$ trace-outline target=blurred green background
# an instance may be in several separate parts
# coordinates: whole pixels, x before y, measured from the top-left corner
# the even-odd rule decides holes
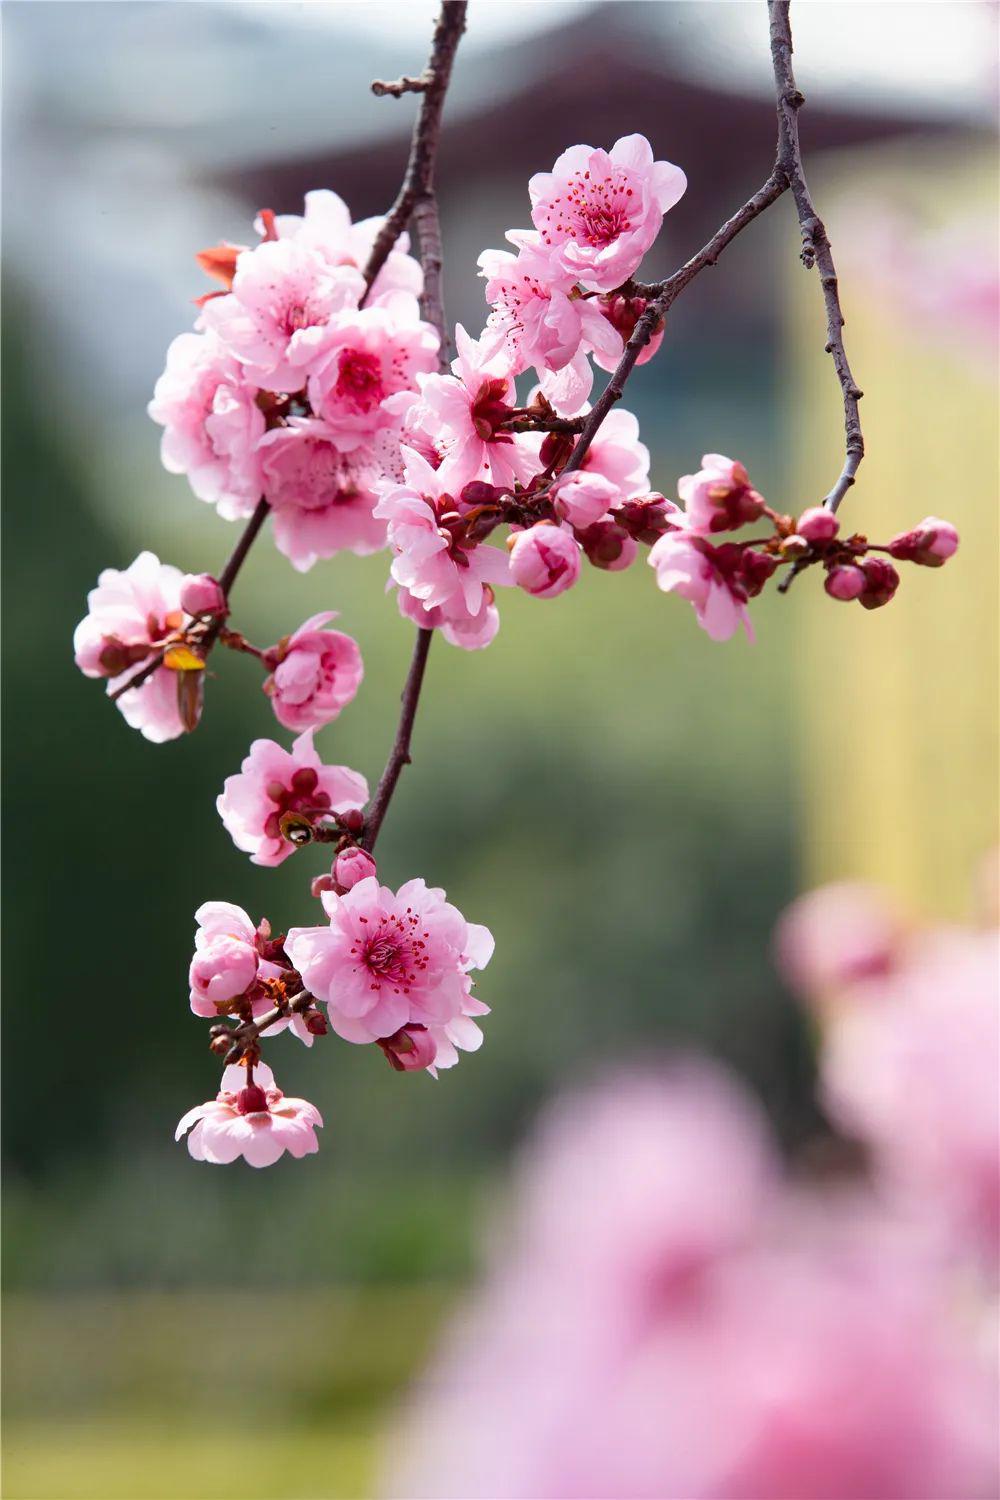
[[[240,171],[273,183],[273,207],[295,210],[290,161],[308,159],[311,136],[293,111],[259,154],[208,162],[186,135],[150,124],[134,99],[133,26],[154,14],[168,76],[198,55],[197,24],[261,29],[276,77],[289,73],[275,58],[275,7],[103,5],[10,6],[15,57],[26,61],[13,144],[31,177],[36,240],[16,216],[5,276],[5,889],[8,937],[5,1070],[6,1491],[12,1499],[358,1496],[371,1491],[396,1398],[476,1264],[478,1226],[502,1207],[505,1162],[540,1102],[564,1080],[658,1048],[699,1047],[727,1060],[752,1082],[790,1146],[824,1131],[813,1104],[810,1037],[768,963],[769,929],[799,881],[802,723],[808,716],[812,598],[803,587],[754,607],[760,644],[713,645],[680,602],[661,597],[644,562],[622,576],[593,571],[557,605],[505,594],[498,641],[475,655],[435,642],[409,767],[379,843],[380,874],[392,885],[419,873],[496,934],[496,956],[476,987],[491,1008],[484,1049],[438,1081],[392,1073],[377,1052],[322,1038],[310,1052],[283,1037],[268,1052],[281,1086],[316,1102],[326,1118],[319,1156],[262,1173],[197,1166],[171,1138],[175,1119],[215,1090],[219,1069],[186,1002],[194,908],[205,899],[232,899],[281,928],[319,918],[307,890],[323,851],[303,850],[276,872],[256,869],[229,842],[213,800],[255,736],[279,736],[251,660],[219,658],[198,734],[159,748],[140,740],[73,666],[70,635],[102,566],[124,567],[143,546],[187,570],[219,569],[235,534],[158,467],[157,431],[141,412],[170,334],[184,327],[200,285],[186,255],[201,246],[193,226],[165,281],[144,262],[162,204],[94,198],[80,225],[81,262],[72,285],[48,276],[45,192],[71,212],[58,145],[79,112],[96,144],[74,177],[77,192],[142,141],[175,151],[179,179],[213,238],[244,235],[231,194]],[[795,228],[772,215],[677,310],[663,354],[633,381],[655,486],[669,494],[708,449],[738,454],[773,503],[792,509],[829,481],[786,440],[795,401],[794,329],[803,326],[823,377],[816,304],[800,316],[768,273],[769,260],[794,268]],[[354,705],[317,737],[322,755],[378,777],[392,733],[412,635],[384,594],[385,558],[337,558],[300,578],[265,542],[252,555],[235,593],[235,624],[265,645],[319,609],[334,608],[365,654],[366,680]],[[443,181],[450,308],[475,328],[483,313],[473,254],[525,219],[525,178],[555,154],[506,143],[492,165],[514,199],[464,201],[458,161]],[[401,7],[374,6],[367,23],[348,5],[315,29],[346,93],[363,100],[369,77],[414,69],[424,42],[385,31]],[[673,47],[703,31],[706,9],[740,57],[746,6],[556,6],[565,36],[662,14],[668,40],[641,76],[660,85],[683,70]],[[820,144],[874,151],[885,134],[953,130],[930,100],[872,119],[841,77],[820,118]],[[764,29],[756,13],[751,68],[739,86],[686,82],[685,105],[771,136]],[[680,260],[767,173],[768,145],[730,194],[701,181],[663,256]],[[503,31],[496,6],[483,5],[487,31],[469,65],[502,80],[529,48],[536,67],[556,69],[563,45]],[[582,61],[574,117],[556,122],[564,138],[604,141],[637,127],[627,100],[593,92]],[[369,212],[389,200],[405,156],[405,104],[373,140]],[[103,76],[70,57],[82,11],[127,79],[86,113]],[[663,89],[635,101],[659,154],[690,160],[657,119]],[[215,105],[221,119],[240,119],[252,73]],[[835,393],[826,387],[813,405],[837,436]]]

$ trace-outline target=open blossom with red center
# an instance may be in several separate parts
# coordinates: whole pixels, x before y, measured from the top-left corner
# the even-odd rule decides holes
[[[408,881],[395,893],[368,876],[343,895],[325,891],[321,897],[330,925],[289,930],[285,949],[310,992],[327,1005],[331,1027],[349,1042],[365,1043],[390,1037],[410,1023],[419,1023],[440,1038],[442,1051],[447,1056],[446,1042],[466,1047],[471,1039],[469,1017],[486,1009],[472,1000],[469,970],[484,967],[492,954],[493,940],[486,928],[466,921],[460,912],[446,901],[444,892],[419,879]]]
[[[361,653],[354,639],[344,633],[323,628],[337,616],[334,611],[326,611],[313,616],[265,656],[273,674],[264,682],[264,691],[269,694],[276,717],[285,727],[296,730],[318,727],[333,720],[356,695],[363,676]]]
[[[272,508],[274,544],[301,573],[309,570],[317,560],[329,558],[342,550],[365,556],[385,547],[385,524],[373,516],[378,469],[367,446],[353,446],[345,453],[327,424],[313,419],[290,418],[285,425],[266,434],[260,444],[262,489]]]
[[[336,315],[356,306],[364,288],[364,278],[351,266],[332,267],[314,251],[294,240],[266,241],[239,256],[231,292],[206,303],[201,320],[246,369],[248,378],[269,391],[294,392],[302,389],[323,348],[323,335]]]
[[[559,270],[591,289],[610,292],[630,278],[659,232],[664,213],[679,200],[687,187],[685,173],[672,163],[654,160],[651,145],[639,134],[620,138],[609,152],[584,145],[570,147],[557,160],[551,173],[535,174],[529,182],[533,221],[545,251]]]
[[[295,740],[290,753],[271,740],[254,740],[239,773],[227,778],[216,807],[236,846],[250,854],[253,862],[267,867],[280,864],[295,851],[294,831],[299,828],[308,836],[308,826],[334,814],[363,808],[369,797],[366,778],[347,767],[322,763],[313,743],[313,731],[309,729]]]
[[[374,514],[388,523],[388,541],[394,555],[391,570],[392,579],[427,609],[445,608],[451,618],[475,619],[481,615],[487,586],[510,583],[507,554],[488,544],[471,542],[455,500],[446,488],[441,470],[435,470],[416,451],[404,449],[404,484],[386,484]]]
[[[379,428],[396,423],[396,417],[382,404],[393,395],[416,388],[418,373],[430,373],[437,365],[438,337],[430,325],[420,320],[416,299],[404,293],[394,293],[379,306],[367,307],[335,320],[324,335],[323,356],[307,385],[313,410],[325,423],[340,447],[346,451],[372,437]]]
[[[157,381],[147,410],[150,417],[165,428],[161,440],[161,461],[169,473],[185,474],[196,497],[217,506],[220,516],[230,520],[250,515],[261,493],[257,445],[265,431],[265,417],[255,401],[258,391],[239,362],[215,336],[187,332],[176,337],[168,348],[165,369]]]
[[[300,1098],[286,1097],[276,1085],[270,1067],[258,1061],[253,1070],[253,1082],[249,1084],[246,1070],[241,1064],[226,1067],[216,1099],[189,1110],[178,1123],[174,1136],[177,1141],[188,1131],[187,1146],[192,1158],[214,1164],[229,1164],[241,1156],[253,1167],[261,1168],[275,1163],[286,1151],[296,1159],[319,1150],[315,1132],[324,1122],[314,1105]]]
[[[89,677],[106,679],[108,693],[116,691],[142,670],[151,655],[182,628],[187,620],[179,604],[184,575],[149,552],[142,552],[126,570],[106,569],[99,575],[98,586],[88,594],[89,614],[75,627],[74,648],[76,665]],[[186,732],[178,704],[178,673],[161,666],[142,685],[117,699],[117,706],[128,724],[154,743],[162,743]]]
[[[686,523],[689,530],[705,535],[738,528],[759,518],[763,512],[765,501],[752,487],[744,465],[719,454],[705,454],[702,459],[702,469],[694,475],[682,476],[678,481],[678,493],[685,506]]]

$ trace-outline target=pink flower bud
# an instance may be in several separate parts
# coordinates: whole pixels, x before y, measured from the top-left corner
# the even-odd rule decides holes
[[[956,552],[959,542],[959,534],[951,523],[935,517],[927,517],[912,530],[898,535],[889,542],[888,549],[891,555],[898,560],[911,561],[924,566],[939,567]]]
[[[355,846],[342,851],[336,858],[332,871],[335,882],[344,890],[352,889],[360,880],[377,874],[376,863],[371,854],[359,847]]]
[[[881,559],[869,557],[862,562],[861,566],[865,579],[865,588],[859,596],[859,602],[867,609],[879,608],[891,601],[898,587],[899,574],[892,564]]]
[[[852,564],[834,566],[828,570],[824,583],[825,590],[831,598],[843,601],[850,601],[858,598],[864,590],[866,585],[865,576],[860,567]]]
[[[540,523],[514,535],[511,541],[510,570],[512,578],[517,585],[535,597],[550,598],[562,593],[577,581],[581,570],[580,549],[570,532],[549,523]]]
[[[839,521],[834,513],[821,506],[813,506],[803,512],[796,526],[796,533],[810,543],[826,542],[836,537],[839,531]]]
[[[595,566],[610,571],[620,571],[629,567],[636,558],[638,550],[637,544],[627,530],[611,520],[601,520],[577,534],[588,560]]]
[[[244,993],[253,982],[257,974],[258,956],[252,945],[243,938],[234,934],[216,933],[193,955],[189,971],[190,986],[193,997],[197,996],[213,1005],[231,1000]]]
[[[212,615],[223,615],[227,613],[227,601],[220,585],[216,579],[206,573],[199,575],[186,575],[182,582],[180,600],[182,609],[191,616]]]
[[[436,1044],[425,1027],[418,1023],[410,1023],[388,1037],[379,1039],[377,1043],[392,1068],[397,1071],[414,1071],[428,1068],[433,1065],[437,1052]]]
[[[575,527],[583,529],[602,519],[611,507],[622,498],[620,491],[605,477],[595,472],[585,471],[575,471],[559,478],[555,483],[552,490],[556,510],[559,516],[567,520]]]

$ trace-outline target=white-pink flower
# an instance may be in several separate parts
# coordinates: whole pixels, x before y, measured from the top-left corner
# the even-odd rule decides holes
[[[203,904],[196,912],[195,952],[189,970],[191,1010],[201,1017],[215,1017],[227,1002],[245,994],[257,978],[260,965],[256,926],[243,909],[228,902],[211,901]]]
[[[484,649],[495,637],[499,628],[499,612],[496,606],[492,587],[487,585],[484,589],[480,610],[474,615],[468,615],[461,599],[450,601],[447,605],[427,607],[404,587],[397,588],[397,601],[400,614],[421,629],[439,629],[445,640],[461,649],[472,650]]]
[[[420,320],[417,300],[405,293],[392,293],[377,306],[367,307],[337,319],[325,332],[321,355],[307,386],[314,413],[325,423],[340,447],[346,451],[372,438],[379,428],[395,424],[396,416],[383,404],[396,393],[416,389],[418,375],[436,369],[439,339],[430,325]]]
[[[607,413],[584,459],[580,472],[600,475],[614,485],[623,497],[630,498],[649,493],[650,454],[648,449],[639,439],[639,422],[633,413],[621,407],[616,407]]]
[[[518,532],[513,536],[510,552],[511,577],[516,585],[537,598],[553,598],[577,583],[581,568],[581,548],[570,531],[559,526],[543,522]]]
[[[298,392],[325,349],[324,338],[336,315],[356,307],[364,289],[363,277],[351,266],[333,266],[314,250],[296,240],[268,240],[239,255],[231,291],[204,304],[202,321],[246,369],[248,378],[269,391]]]
[[[285,426],[270,431],[260,443],[262,489],[271,506],[274,543],[300,573],[307,571],[318,561],[345,550],[363,556],[385,547],[385,524],[373,516],[378,471],[368,447],[352,447],[351,451],[343,451],[327,424],[311,419],[291,418]]]
[[[648,562],[655,569],[658,587],[665,592],[676,591],[694,606],[699,624],[714,641],[727,640],[742,625],[749,640],[755,639],[746,605],[747,595],[735,570],[727,565],[729,556],[700,537],[685,531],[669,531],[659,538],[650,550]]]
[[[336,616],[336,612],[326,611],[313,616],[265,655],[272,672],[263,685],[279,722],[295,731],[320,727],[336,718],[344,706],[354,699],[363,677],[363,665],[360,651],[354,639],[345,633],[324,628]]]
[[[249,516],[261,495],[257,445],[265,430],[265,417],[256,402],[258,387],[250,382],[242,366],[215,336],[188,332],[177,336],[168,348],[165,370],[157,381],[147,410],[150,417],[164,427],[161,443],[161,462],[170,473],[185,474],[196,497],[215,506],[226,520]]]
[[[416,430],[425,435],[427,443],[441,459],[442,480],[457,494],[472,479],[510,487],[516,482],[525,483],[536,469],[531,452],[517,443],[515,435],[500,429],[518,403],[508,351],[502,346],[485,349],[483,343],[471,339],[460,324],[454,332],[458,354],[450,375],[429,374],[419,377],[420,399],[407,415],[407,434]]]
[[[305,193],[303,215],[276,215],[273,222],[278,239],[293,239],[317,252],[332,266],[349,266],[364,271],[375,239],[385,220],[379,215],[353,224],[348,206],[336,193],[325,188]],[[423,290],[423,273],[419,262],[409,253],[409,236],[403,233],[389,254],[370,291],[365,305],[375,305],[381,297],[396,291],[403,291],[418,297]]]
[[[252,862],[265,866],[277,866],[295,851],[295,841],[286,836],[290,829],[308,836],[308,826],[332,814],[362,808],[369,798],[366,778],[345,766],[323,764],[314,746],[311,728],[295,740],[290,753],[271,740],[254,740],[238,774],[227,777],[216,807],[236,846],[251,855]]]
[[[452,619],[475,619],[482,614],[486,587],[510,582],[507,554],[489,545],[470,543],[454,499],[446,488],[440,472],[413,450],[404,450],[404,484],[384,486],[374,514],[388,523],[388,541],[393,554],[391,578],[427,608],[444,607]]]
[[[296,1159],[319,1150],[315,1132],[323,1123],[320,1113],[309,1101],[285,1096],[276,1086],[270,1067],[259,1061],[253,1068],[253,1082],[248,1082],[247,1070],[239,1063],[226,1067],[216,1099],[189,1110],[179,1122],[175,1132],[176,1141],[189,1131],[187,1143],[192,1158],[214,1164],[227,1164],[242,1156],[252,1167],[261,1168],[275,1163],[286,1151]]]
[[[538,173],[529,180],[533,222],[546,252],[559,271],[588,288],[608,292],[623,284],[635,271],[660,230],[664,213],[678,201],[686,189],[686,174],[671,162],[655,161],[647,138],[637,134],[618,139],[610,152],[583,145],[571,147],[558,158],[551,173]]]
[[[99,575],[98,586],[88,594],[89,613],[77,626],[73,636],[76,665],[89,677],[107,679],[107,692],[112,693],[142,670],[150,655],[186,623],[180,600],[184,576],[178,568],[160,562],[154,553],[142,552],[126,570],[106,569]],[[124,693],[116,703],[127,723],[156,744],[178,737],[186,731],[178,704],[178,673],[161,666],[140,686]]]
[[[407,882],[395,893],[371,877],[359,881],[343,896],[324,891],[321,898],[330,923],[327,927],[290,929],[284,947],[310,992],[327,1005],[331,1027],[349,1042],[365,1043],[389,1037],[411,1022],[426,1026],[438,1042],[437,1066],[449,1066],[454,1060],[445,1044],[470,1050],[482,1040],[471,1016],[485,1011],[480,1002],[472,1002],[469,970],[485,968],[493,952],[493,939],[485,927],[467,922],[460,912],[446,901],[444,892],[418,879]]]

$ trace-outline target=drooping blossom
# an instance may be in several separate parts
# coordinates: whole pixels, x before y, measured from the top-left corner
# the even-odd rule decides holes
[[[583,145],[571,147],[559,156],[551,173],[538,173],[528,181],[533,221],[547,256],[557,269],[590,289],[611,292],[632,276],[660,230],[665,212],[675,205],[687,188],[685,173],[671,162],[655,161],[648,139],[637,134],[618,139],[609,152]]]
[[[470,541],[453,497],[446,488],[442,475],[413,450],[404,450],[404,484],[385,484],[374,514],[387,523],[389,545],[393,553],[391,578],[427,609],[443,608],[449,618],[475,620],[482,614],[486,587],[510,582],[507,554],[491,546]]]
[[[360,651],[352,636],[325,628],[337,613],[327,610],[312,617],[265,655],[271,671],[262,688],[270,697],[277,720],[287,728],[297,731],[319,727],[334,720],[345,706],[355,697],[363,677],[363,665]]]
[[[409,1418],[395,1442],[386,1493],[435,1497],[586,1500],[617,1496],[701,1500],[935,1500],[983,1500],[997,1481],[990,1376],[955,1314],[954,1288],[941,1266],[860,1191],[824,1199],[786,1184],[759,1112],[733,1082],[704,1064],[625,1073],[559,1101],[537,1131],[520,1172],[514,1222],[498,1241],[485,1287],[457,1322],[415,1393]]]
[[[421,629],[438,629],[448,643],[465,650],[482,650],[494,640],[499,628],[499,615],[492,586],[485,585],[480,609],[473,615],[467,614],[463,599],[458,596],[444,605],[427,607],[405,587],[397,588],[397,601],[400,614]]]
[[[237,848],[249,853],[254,864],[276,867],[295,851],[297,837],[306,842],[310,825],[332,814],[362,808],[369,798],[366,778],[345,766],[323,764],[313,744],[313,732],[310,728],[295,740],[290,753],[269,739],[254,740],[238,774],[228,777],[215,805]]]
[[[293,239],[319,254],[332,266],[350,266],[359,271],[364,270],[376,237],[385,222],[381,215],[352,224],[349,208],[337,194],[325,188],[305,193],[303,215],[274,215],[274,231],[279,239]],[[409,253],[409,236],[403,233],[390,252],[370,291],[365,305],[376,305],[380,298],[398,290],[419,298],[423,288],[423,274],[420,262]]]
[[[572,277],[554,277],[552,266],[540,251],[538,237],[527,232],[514,236],[519,251],[516,256],[506,251],[484,250],[478,262],[486,282],[486,298],[492,308],[481,343],[486,350],[505,349],[514,374],[533,366],[545,396],[561,414],[574,415],[589,397],[594,378],[587,356],[588,351],[599,350],[609,359],[616,360],[622,351],[621,337],[590,300],[573,295]]]
[[[675,591],[694,606],[699,624],[714,641],[729,639],[741,625],[750,641],[754,641],[754,632],[746,606],[748,597],[745,581],[738,572],[741,555],[714,546],[702,537],[683,531],[670,531],[660,537],[649,553],[648,562],[655,569],[658,587],[665,592]]]
[[[542,522],[514,534],[510,550],[510,573],[515,584],[536,598],[553,598],[577,583],[581,568],[580,546],[570,531],[560,526]]]
[[[317,560],[329,558],[342,550],[365,556],[385,546],[385,523],[373,517],[378,470],[367,447],[342,450],[328,425],[313,419],[292,418],[282,427],[269,432],[260,442],[261,484],[273,512],[272,524],[275,544],[299,572],[308,571]]]
[[[888,552],[898,560],[910,561],[924,566],[939,567],[956,552],[959,544],[959,534],[951,523],[936,517],[927,517],[915,527],[894,537],[888,544]]]
[[[321,357],[307,385],[313,411],[327,426],[335,441],[345,452],[373,437],[380,427],[392,426],[397,419],[384,403],[399,392],[416,389],[417,375],[436,369],[439,340],[431,326],[420,319],[417,301],[406,293],[394,293],[377,306],[369,306],[338,319],[326,330]]]
[[[678,482],[678,493],[685,506],[686,523],[690,531],[704,535],[734,529],[757,519],[763,512],[765,501],[753,488],[744,465],[719,454],[705,454],[702,459],[702,469],[695,474],[681,477]]]
[[[164,427],[161,443],[161,461],[169,473],[185,474],[196,497],[217,507],[221,517],[231,520],[249,516],[261,495],[257,446],[266,429],[265,417],[257,403],[258,388],[230,352],[214,336],[188,332],[177,336],[168,348],[165,370],[157,381],[147,410],[150,417]]]
[[[230,293],[206,302],[201,320],[244,367],[250,380],[271,392],[299,392],[324,350],[324,339],[336,316],[356,307],[365,287],[362,276],[351,266],[332,266],[320,255],[298,240],[265,241],[239,257]]]
[[[907,929],[901,915],[885,891],[870,883],[847,880],[826,885],[799,897],[784,911],[775,928],[775,950],[779,966],[792,986],[801,993],[821,1000],[834,998],[853,985],[886,977],[900,959]]]
[[[614,484],[600,473],[581,469],[561,475],[551,486],[551,494],[557,514],[576,528],[585,528],[604,518],[611,507],[624,497]]]
[[[493,939],[485,927],[467,922],[441,891],[418,879],[407,882],[395,893],[371,877],[360,880],[344,896],[326,891],[320,896],[330,922],[327,927],[296,928],[289,931],[284,946],[309,991],[327,1006],[331,1027],[349,1042],[366,1043],[390,1036],[414,1021],[453,1041],[448,1028],[457,1028],[460,1036],[476,1024],[467,1019],[471,993],[470,970],[485,967],[493,951]]]
[[[126,570],[106,569],[100,574],[97,587],[88,594],[89,613],[77,626],[74,635],[75,662],[87,677],[107,679],[107,693],[116,691],[143,669],[150,656],[182,628],[186,621],[180,602],[184,574],[147,551],[141,553]],[[141,685],[124,693],[116,703],[127,723],[153,743],[163,743],[186,732],[178,700],[179,673],[161,666]]]
[[[457,356],[452,365],[453,374],[419,375],[419,400],[408,414],[407,443],[419,433],[439,457],[443,481],[457,494],[471,480],[485,480],[502,487],[526,482],[536,470],[531,449],[520,444],[515,435],[500,429],[518,403],[509,353],[504,347],[485,349],[483,343],[472,340],[460,324],[455,329]]]
[[[180,1119],[174,1136],[177,1141],[188,1131],[187,1146],[192,1158],[214,1164],[228,1164],[241,1156],[253,1167],[260,1168],[274,1164],[286,1151],[296,1159],[319,1150],[315,1130],[323,1124],[319,1111],[310,1103],[300,1098],[286,1097],[276,1085],[270,1067],[259,1061],[254,1067],[252,1084],[243,1065],[235,1064],[225,1068],[217,1098],[190,1110]]]

